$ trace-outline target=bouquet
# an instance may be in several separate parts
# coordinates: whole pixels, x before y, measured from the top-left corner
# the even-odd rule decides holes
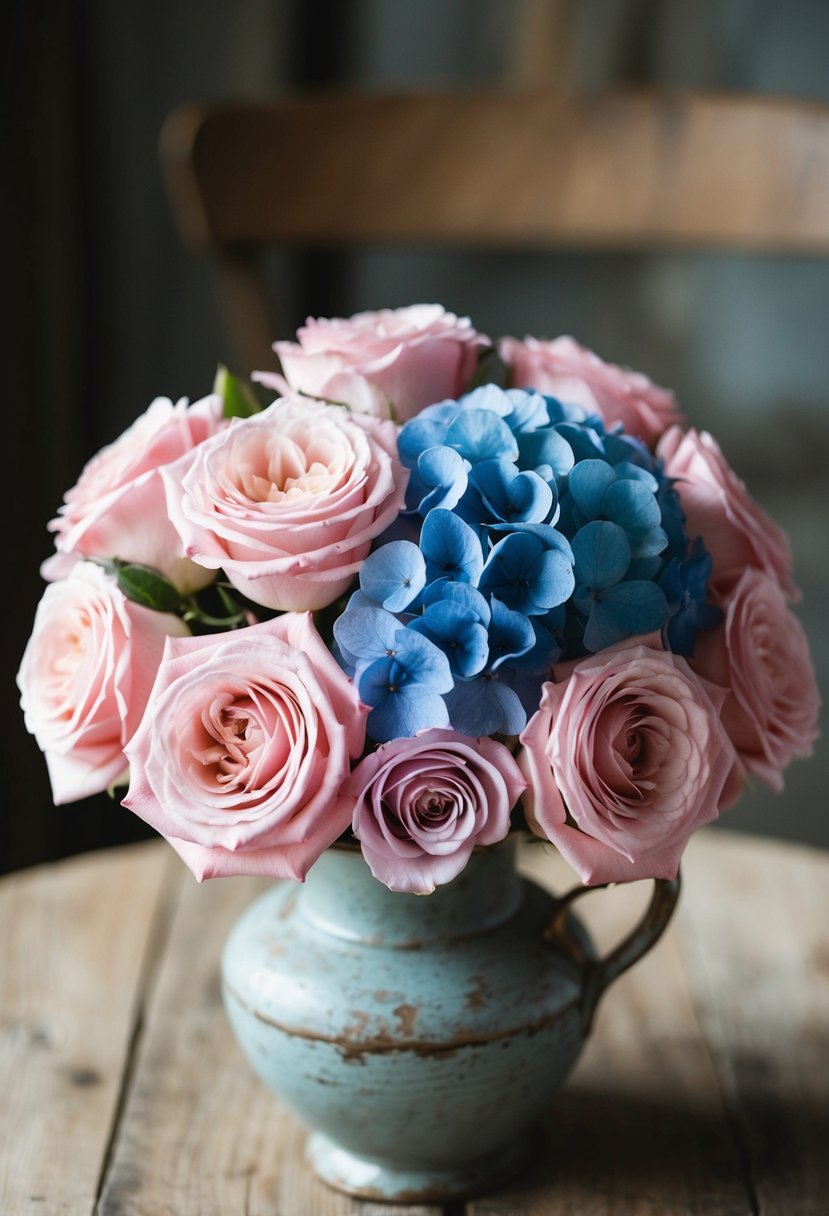
[[[685,428],[673,395],[636,373],[608,364],[570,338],[490,341],[440,306],[418,306],[334,320],[309,320],[294,342],[275,343],[282,370],[253,374],[276,398],[264,409],[250,388],[221,370],[213,393],[194,404],[158,399],[122,436],[91,459],[50,525],[57,549],[42,567],[47,585],[17,677],[26,723],[45,754],[56,804],[126,785],[123,803],[166,837],[198,878],[251,873],[301,880],[324,850],[341,840],[357,840],[375,877],[394,891],[427,893],[461,873],[473,850],[525,829],[554,844],[588,884],[675,875],[689,835],[736,801],[749,777],[781,789],[783,768],[812,751],[819,701],[807,640],[789,604],[797,598],[786,536],[749,495],[710,435]]]

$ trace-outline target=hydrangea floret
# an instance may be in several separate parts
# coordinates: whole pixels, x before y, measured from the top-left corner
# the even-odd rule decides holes
[[[677,496],[661,465],[641,441],[574,406],[531,390],[503,389],[489,383],[465,395],[429,406],[400,429],[398,455],[410,474],[405,502],[415,539],[380,538],[360,571],[360,586],[333,627],[340,660],[370,710],[367,734],[378,743],[443,724],[470,735],[520,733],[538,704],[540,688],[553,662],[594,653],[634,635],[667,630],[671,648],[691,654],[697,628],[713,625],[720,615],[706,600],[708,558],[700,539],[690,548]]]

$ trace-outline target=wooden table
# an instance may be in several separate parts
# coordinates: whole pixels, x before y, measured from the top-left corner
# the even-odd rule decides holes
[[[219,991],[219,952],[229,925],[263,884],[238,878],[198,886],[165,843],[158,842],[92,855],[6,877],[0,884],[0,1214],[104,1214],[108,1216],[376,1216],[391,1209],[346,1199],[313,1180],[302,1161],[302,1129],[248,1070],[226,1026]],[[446,1209],[453,1216],[638,1216],[829,1213],[829,854],[710,830],[693,840],[684,863],[685,889],[675,923],[653,953],[619,981],[602,1006],[590,1041],[566,1089],[552,1099],[535,1169],[507,1191]],[[649,884],[590,895],[592,926],[603,940],[616,936],[645,900]],[[558,859],[535,847],[528,864],[557,890],[573,885]],[[438,1207],[392,1209],[410,1216],[438,1216]]]

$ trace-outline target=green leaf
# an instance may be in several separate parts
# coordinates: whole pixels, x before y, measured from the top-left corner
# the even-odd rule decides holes
[[[484,347],[478,354],[476,367],[464,391],[468,393],[486,384],[492,384],[504,389],[508,386],[509,376],[509,371],[495,347]]]
[[[261,407],[251,387],[233,375],[226,366],[219,364],[214,382],[213,391],[221,397],[223,406],[223,417],[228,418],[247,418],[261,411]]]
[[[217,584],[215,589],[222,605],[229,617],[238,615],[243,611],[243,607],[229,592],[224,586]]]
[[[163,612],[177,612],[181,605],[181,595],[173,585],[155,570],[143,565],[116,560],[114,564],[116,577],[119,588],[127,598],[148,608]]]

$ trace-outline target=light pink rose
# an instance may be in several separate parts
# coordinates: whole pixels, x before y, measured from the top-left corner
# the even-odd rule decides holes
[[[396,427],[391,422],[350,414],[345,409],[302,398],[285,398],[253,417],[234,421],[229,430],[199,446],[183,479],[165,473],[170,514],[189,557],[203,566],[224,571],[233,586],[256,603],[281,610],[315,610],[332,602],[347,589],[369,551],[372,540],[390,525],[404,505],[407,472],[397,459]]]
[[[33,632],[26,647],[17,678],[26,725],[45,754],[55,803],[63,804],[101,792],[121,776],[126,767],[124,745],[141,718],[160,662],[166,636],[190,632],[178,617],[149,610],[124,598],[113,578],[93,563],[77,562],[67,577],[47,587],[36,611]]]
[[[184,594],[206,586],[215,575],[185,558],[179,538],[168,517],[165,493],[159,470],[166,465],[177,475],[181,475],[181,461],[193,448],[225,426],[220,397],[210,396],[189,407],[185,398],[175,403],[160,397],[121,436],[89,461],[75,486],[66,493],[63,505],[49,527],[56,535],[57,553],[43,564],[42,573],[49,580],[63,577],[79,557],[118,558],[152,567],[166,576]]]
[[[792,556],[786,535],[749,495],[744,484],[730,467],[717,443],[710,434],[692,429],[685,433],[677,426],[665,434],[655,450],[663,461],[666,474],[676,480],[676,488],[686,519],[686,531],[690,537],[701,536],[712,558],[713,567],[710,586],[721,594],[727,594],[748,565],[764,570],[777,579],[789,597],[798,599],[799,593],[792,580]]]
[[[818,734],[817,720],[820,700],[807,640],[799,621],[789,609],[775,577],[748,567],[723,603],[725,617],[718,629],[698,633],[692,665],[697,672],[730,690],[722,711],[722,720],[745,770],[757,776],[778,792],[783,788],[782,771],[794,757],[808,758]]]
[[[510,386],[518,388],[533,388],[569,404],[581,406],[588,414],[596,414],[609,426],[620,422],[627,433],[639,438],[651,446],[670,425],[679,420],[678,404],[672,393],[656,385],[643,374],[608,363],[567,335],[550,341],[527,337],[523,342],[509,336],[499,342],[499,353],[510,370]]]
[[[717,816],[720,800],[734,764],[734,752],[718,716],[726,692],[697,677],[682,657],[645,646],[625,643],[575,663],[565,682],[544,684],[540,707],[521,735],[520,764],[530,783],[524,802],[528,820],[536,832],[552,841],[588,885],[650,877],[674,878],[686,842],[691,833]]]
[[[468,318],[459,318],[438,305],[416,305],[410,307],[358,314],[348,319],[309,319],[298,332],[299,343],[278,342],[273,346],[282,364],[285,382],[296,391],[348,406],[355,411],[403,422],[431,403],[460,396],[475,369],[478,349],[487,342],[472,327]],[[254,378],[283,392],[282,379],[269,373],[256,373]]]
[[[289,615],[233,632],[169,642],[143,720],[126,749],[132,778],[124,804],[165,835],[199,879],[235,874],[257,874],[302,880],[313,862],[350,825],[352,804],[340,790],[354,758],[364,746],[366,709],[319,636],[309,614]]]
[[[352,827],[374,876],[394,891],[426,894],[456,877],[464,869],[475,846],[492,844],[504,838],[509,830],[510,811],[526,784],[511,753],[503,744],[486,737],[473,739],[449,729],[432,728],[413,737],[391,740],[361,760],[344,788],[354,807]]]

